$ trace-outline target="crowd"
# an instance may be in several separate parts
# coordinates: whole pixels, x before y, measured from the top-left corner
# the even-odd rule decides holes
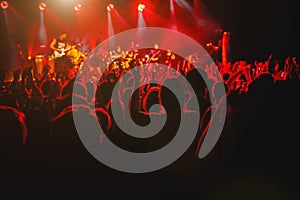
[[[300,69],[295,57],[288,57],[282,66],[271,56],[265,61],[256,61],[252,64],[245,61],[238,61],[224,65],[220,63],[206,63],[197,64],[197,57],[193,57],[190,61],[191,65],[183,64],[183,59],[167,51],[156,54],[151,51],[145,52],[139,52],[138,56],[128,54],[124,57],[119,58],[103,71],[94,66],[87,70],[90,74],[82,73],[78,70],[71,69],[66,79],[60,79],[49,72],[49,66],[45,65],[42,74],[37,74],[33,65],[21,70],[14,71],[14,79],[10,82],[4,82],[6,75],[4,71],[0,71],[0,113],[1,155],[9,162],[14,159],[14,168],[29,159],[37,161],[32,163],[46,162],[47,167],[68,163],[67,166],[84,165],[88,162],[95,162],[87,153],[80,141],[74,125],[72,113],[82,111],[88,117],[97,119],[107,137],[114,139],[120,144],[128,140],[136,151],[145,151],[157,148],[157,144],[137,145],[140,141],[125,137],[118,128],[114,121],[110,107],[112,101],[117,101],[121,109],[128,109],[122,99],[128,91],[132,96],[130,108],[133,117],[140,124],[147,123],[150,106],[154,103],[162,104],[171,115],[168,128],[163,130],[172,135],[160,137],[161,141],[168,141],[176,131],[175,121],[179,120],[177,116],[176,103],[169,101],[175,97],[159,85],[167,81],[176,81],[179,74],[183,74],[192,85],[200,104],[201,118],[198,135],[190,151],[193,156],[198,149],[198,142],[213,118],[212,107],[217,107],[224,98],[218,95],[218,87],[225,85],[227,102],[227,116],[224,130],[215,151],[218,158],[226,154],[226,158],[236,156],[242,159],[244,152],[246,157],[257,156],[261,158],[268,155],[268,159],[275,158],[273,156],[295,150],[294,139],[291,145],[283,145],[289,148],[282,151],[276,148],[280,141],[291,141],[282,139],[283,135],[277,135],[279,131],[292,131],[298,121],[287,116],[291,113],[297,114],[298,94],[299,89]],[[133,90],[134,85],[147,79],[155,80],[156,84],[144,84],[137,95]],[[122,78],[123,73],[133,71],[137,63],[144,66],[138,74],[134,73],[126,79]],[[115,85],[118,81],[122,81],[121,88],[118,88],[118,99],[112,99],[111,95]],[[189,91],[182,91],[186,97],[184,110],[189,111],[188,105],[192,100]],[[203,71],[211,82],[205,85],[203,78],[197,73],[196,68]],[[176,73],[170,73],[167,68],[163,69],[159,68],[158,61],[175,69]],[[268,139],[272,141],[265,152],[265,143]],[[81,82],[74,81],[77,73],[80,77]],[[212,87],[213,94],[208,94],[208,87]],[[81,160],[81,155],[87,156],[88,160]],[[278,125],[280,124],[294,124],[289,127]],[[158,110],[156,114],[164,114],[163,110]],[[258,151],[263,151],[263,155],[258,156]],[[100,82],[94,80],[101,75]],[[183,85],[179,81],[178,90]],[[275,123],[279,127],[273,127]],[[294,134],[291,138],[297,138]],[[28,164],[28,170],[32,164]],[[77,89],[73,91],[75,85]],[[50,157],[50,161],[45,161]],[[127,146],[123,148],[132,148]]]
[[[189,63],[182,62],[184,59],[168,51],[155,53],[155,49],[142,52],[130,52],[115,60],[108,66],[104,68],[103,65],[107,62],[97,62],[96,68],[94,63],[87,65],[80,76],[82,80],[76,82],[77,94],[73,94],[73,89],[78,69],[70,69],[67,74],[63,78],[49,72],[50,66],[45,64],[41,75],[36,72],[34,64],[22,70],[18,69],[13,72],[14,76],[12,82],[4,82],[6,75],[4,71],[0,71],[0,82],[1,90],[0,103],[2,112],[13,112],[18,114],[15,116],[23,116],[19,120],[23,130],[19,134],[24,145],[34,139],[32,135],[48,132],[50,137],[50,122],[74,108],[72,108],[72,96],[76,98],[76,104],[81,105],[96,105],[97,112],[101,113],[102,118],[98,121],[105,126],[104,130],[108,130],[114,126],[110,111],[111,95],[117,81],[122,81],[121,88],[118,88],[119,102],[123,110],[126,106],[122,100],[126,93],[134,94],[133,88],[135,84],[146,82],[153,79],[158,85],[148,84],[144,85],[140,88],[137,102],[131,107],[137,107],[137,113],[149,114],[148,107],[155,102],[162,104],[162,86],[165,81],[172,80],[176,80],[179,74],[183,74],[192,85],[198,98],[203,113],[208,114],[209,105],[214,107],[222,97],[217,95],[218,86],[224,85],[227,97],[243,94],[247,94],[252,86],[261,79],[268,79],[273,86],[278,82],[289,80],[296,81],[300,79],[300,69],[295,57],[288,57],[283,65],[280,65],[278,61],[273,59],[271,54],[268,60],[251,63],[244,61],[228,62],[225,66],[221,62],[213,63],[197,63],[197,56],[190,58]],[[127,72],[134,71],[134,66],[139,65],[144,66],[125,80],[121,76]],[[185,96],[185,105],[184,109],[188,111],[188,105],[191,101],[190,91],[183,91]],[[210,83],[203,82],[203,78],[196,72],[195,68],[202,70],[207,77],[204,78],[211,81]],[[162,68],[156,63],[162,63],[176,70],[175,74],[171,72],[166,68]],[[214,94],[209,94],[207,87],[211,87]],[[99,81],[94,77],[102,77]],[[42,124],[42,129],[36,128]],[[161,115],[163,111],[158,111]],[[11,132],[11,129],[5,132]],[[3,122],[8,120],[0,120]],[[204,123],[202,120],[200,124]],[[155,96],[156,100],[152,97]]]

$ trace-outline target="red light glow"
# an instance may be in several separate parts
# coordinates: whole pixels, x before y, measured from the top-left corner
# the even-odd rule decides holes
[[[43,3],[39,3],[39,7],[38,5],[40,11],[44,11],[46,8],[46,4],[42,2]]]

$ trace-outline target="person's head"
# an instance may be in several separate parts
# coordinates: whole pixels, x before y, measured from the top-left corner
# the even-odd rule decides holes
[[[67,39],[68,34],[66,32],[62,32],[59,37],[60,37],[61,40],[63,40]]]

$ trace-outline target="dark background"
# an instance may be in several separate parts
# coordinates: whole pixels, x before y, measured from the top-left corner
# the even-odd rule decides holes
[[[92,197],[111,199],[183,199],[273,199],[296,199],[299,186],[298,143],[298,121],[299,105],[299,88],[289,82],[280,82],[274,91],[258,82],[252,89],[250,95],[238,96],[228,99],[230,105],[239,111],[228,117],[234,125],[237,132],[232,132],[228,126],[213,151],[204,159],[192,159],[194,148],[190,148],[188,153],[171,165],[156,172],[144,174],[129,174],[113,170],[101,164],[84,150],[84,156],[88,158],[81,160],[76,154],[71,162],[64,156],[63,151],[59,152],[52,158],[34,149],[32,159],[22,156],[14,158],[7,153],[9,161],[7,169],[5,164],[1,163],[1,193],[24,198],[29,195],[38,199],[50,197],[54,199],[73,197]],[[244,1],[236,0],[203,0],[212,21],[226,31],[232,32],[231,44],[232,60],[238,60],[242,59],[251,62],[255,60],[265,60],[271,55],[282,62],[288,56],[296,56],[299,60],[299,37],[296,1],[288,0],[282,2],[251,0]],[[14,39],[26,47],[31,41],[36,39],[34,32],[38,23],[37,0],[11,0],[10,2],[18,13],[12,11],[9,16],[12,22],[12,31]],[[53,10],[59,13],[57,19],[62,21],[66,27],[60,27],[60,21],[52,20],[48,28],[49,39],[61,30],[74,26],[73,15],[68,13],[68,8],[64,5],[62,0],[49,1],[49,6],[61,4]],[[1,65],[6,65],[10,52],[6,35],[3,15],[1,9],[0,20],[0,45],[1,49],[0,60]],[[137,15],[131,11],[137,1],[97,1],[106,15],[105,7],[108,2],[112,2],[131,17]],[[150,1],[155,8],[166,12],[169,7],[164,5],[170,1],[156,0]],[[101,35],[100,40],[105,38],[105,19],[94,32],[90,30],[93,37],[96,32]],[[120,27],[117,31],[136,26],[136,18],[129,17],[129,25],[125,27]],[[191,22],[187,15],[179,14],[180,22]],[[190,33],[186,28],[182,29],[196,37],[194,28]],[[165,12],[161,12],[161,16],[167,16]],[[96,0],[86,1],[84,2],[96,2]],[[86,21],[87,26],[91,21]],[[77,28],[72,32],[77,33]]]
[[[224,29],[232,32],[232,43],[231,43],[233,58],[236,59],[252,60],[257,59],[266,59],[268,55],[273,54],[275,58],[282,60],[288,56],[294,56],[299,57],[299,28],[297,28],[299,23],[298,8],[295,0],[280,1],[262,0],[245,0],[241,1],[237,0],[203,0],[204,3],[214,15]]]

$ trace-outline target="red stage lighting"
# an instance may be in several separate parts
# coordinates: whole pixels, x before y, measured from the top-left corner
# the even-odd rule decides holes
[[[76,4],[74,7],[75,12],[76,11],[79,11],[81,9],[82,5],[80,4]]]
[[[46,4],[42,2],[38,4],[40,5],[38,6],[40,11],[44,11],[46,7]]]
[[[138,11],[142,11],[141,12],[145,9],[146,6],[143,4],[139,4],[138,7]]]
[[[114,9],[114,5],[113,4],[109,4],[107,7],[107,11],[110,11]]]
[[[4,9],[8,8],[8,2],[6,1],[2,1],[1,4],[0,4],[2,9]]]

